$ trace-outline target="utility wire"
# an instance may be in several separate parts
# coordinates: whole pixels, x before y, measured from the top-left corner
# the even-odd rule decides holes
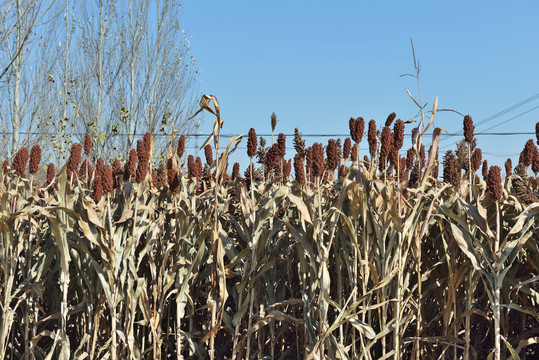
[[[481,132],[474,135],[502,136],[525,135],[532,135],[536,132]],[[302,138],[314,138],[327,137],[342,138],[349,137],[351,134],[301,134]],[[31,132],[24,132],[22,131],[18,134],[45,135],[49,136],[53,135],[57,135],[57,133]],[[197,138],[200,137],[207,137],[211,134],[185,134],[186,138],[193,137]],[[439,136],[446,137],[462,136],[462,133],[443,133]],[[239,134],[220,134],[221,138],[231,138],[237,136]],[[271,137],[271,134],[257,134],[258,137]],[[82,136],[87,135],[84,133],[73,133],[72,136]],[[0,132],[3,135],[12,135],[12,132]],[[158,134],[154,134],[156,136],[165,137],[170,135]],[[294,137],[296,134],[284,134],[288,137]],[[114,136],[126,136],[129,134],[118,134]],[[146,134],[135,134],[135,136],[143,136]],[[405,134],[406,137],[411,137],[411,134]],[[426,133],[425,136],[432,135],[432,133]],[[524,113],[517,116],[517,117],[526,114]],[[536,108],[529,110],[531,111]]]

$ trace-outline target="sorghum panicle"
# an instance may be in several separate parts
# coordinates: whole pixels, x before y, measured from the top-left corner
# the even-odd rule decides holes
[[[188,172],[188,177],[191,178],[196,177],[196,173],[197,173],[196,167],[195,160],[193,155],[189,155],[188,158],[187,162]],[[169,169],[170,171],[170,168]]]
[[[278,145],[279,155],[282,159],[285,156],[286,152],[286,137],[283,133],[279,133],[277,143]]]
[[[379,171],[383,171],[386,167],[388,160],[390,160],[390,156],[393,146],[393,135],[390,128],[386,126],[382,129],[381,138],[380,156],[379,161]]]
[[[103,189],[101,176],[100,175],[96,175],[95,177],[92,185],[93,193],[92,197],[95,203],[98,203],[102,197],[103,193]]]
[[[137,151],[135,149],[131,149],[129,153],[128,161],[125,167],[125,173],[124,171],[126,181],[129,181],[131,177],[135,174],[136,168]]]
[[[232,173],[231,178],[232,176],[232,180],[237,179],[235,178],[239,177],[240,171],[240,164],[237,162],[235,162],[233,166]]]
[[[113,188],[113,175],[112,170],[109,165],[104,165],[101,169],[101,173],[102,185],[104,193],[108,194],[112,192]]]
[[[348,173],[348,169],[346,165],[342,164],[339,168],[338,173],[338,178],[342,180],[343,179],[345,178]]]
[[[283,166],[283,175],[286,179],[287,178],[290,176],[291,170],[291,159],[290,159],[287,161],[286,162],[283,158],[282,162],[283,162],[282,168]]]
[[[329,139],[328,144],[326,148],[326,152],[328,169],[333,171],[338,168],[339,162],[337,144],[335,140],[333,139]]]
[[[392,123],[396,117],[396,113],[394,112],[392,112],[387,118],[385,124],[385,126],[390,127]]]
[[[471,156],[471,164],[472,172],[476,172],[481,167],[482,157],[482,152],[480,148],[476,148],[473,152]]]
[[[92,141],[90,133],[85,135],[84,144],[84,153],[87,157],[90,154],[92,146]]]
[[[294,157],[294,164],[295,178],[298,183],[303,184],[305,183],[305,171],[303,161],[303,157],[299,155],[301,154],[296,154]]]
[[[524,148],[522,152],[521,153],[521,162],[526,166],[527,166],[531,165],[533,161],[534,153],[537,149],[532,139],[529,139],[526,143]]]
[[[414,158],[415,152],[413,148],[409,148],[407,152],[406,163],[406,168],[409,170],[411,170],[414,164]]]
[[[318,177],[322,176],[324,172],[324,153],[322,144],[314,142],[313,147],[312,146],[313,152],[313,176]]]
[[[369,121],[368,136],[369,152],[371,156],[373,159],[376,153],[377,143],[377,138],[376,123],[373,119]]]
[[[403,121],[399,119],[395,122],[393,131],[394,137],[394,146],[398,151],[402,148],[404,140],[404,132],[405,126]]]
[[[213,152],[210,144],[208,144],[204,147],[204,151],[206,162],[209,166],[210,165],[213,163]]]
[[[501,168],[497,166],[492,166],[488,172],[487,185],[487,190],[490,195],[496,200],[500,200],[502,196],[501,171]]]
[[[250,158],[254,157],[256,155],[257,151],[257,147],[258,145],[256,132],[254,128],[251,128],[248,133],[247,149],[247,153]]]
[[[76,143],[72,145],[70,157],[68,159],[66,166],[66,170],[68,178],[72,178],[71,177],[74,172],[76,174],[78,170],[81,161],[82,145],[78,143]]]
[[[186,139],[185,135],[182,134],[179,139],[178,141],[177,150],[176,152],[179,158],[181,159],[184,153],[185,149],[185,143]]]
[[[46,184],[47,186],[52,183],[53,180],[55,175],[55,167],[53,163],[49,163],[49,164],[47,167],[47,171]]]
[[[464,137],[466,141],[466,142],[470,143],[473,141],[474,135],[474,128],[473,122],[471,116],[467,115],[464,118],[463,123]]]
[[[354,162],[356,162],[358,158],[358,147],[357,143],[354,143],[351,150],[351,160]]]
[[[202,172],[203,168],[201,158],[199,157],[197,157],[195,161],[196,165],[196,177],[199,182],[200,180],[200,179],[202,176]]]
[[[41,149],[39,145],[34,145],[31,150],[30,154],[30,158],[29,169],[30,174],[34,174],[38,171],[41,159]]]
[[[343,157],[344,159],[348,159],[350,157],[351,145],[351,139],[348,137],[347,137],[344,142],[343,149]]]
[[[305,142],[302,138],[300,133],[299,132],[298,128],[295,128],[294,133],[294,138],[293,143],[294,141],[294,147],[297,153],[303,158],[305,157]]]
[[[506,177],[508,177],[512,175],[512,162],[511,158],[508,158],[505,163]]]

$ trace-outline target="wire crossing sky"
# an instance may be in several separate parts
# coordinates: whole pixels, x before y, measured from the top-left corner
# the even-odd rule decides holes
[[[220,101],[225,134],[246,134],[252,126],[260,133],[271,133],[270,118],[272,111],[278,115],[277,133],[293,134],[295,126],[304,134],[348,134],[348,118],[362,116],[366,120],[375,119],[380,128],[389,113],[396,112],[398,118],[405,120],[413,118],[419,110],[406,93],[406,88],[419,100],[416,78],[400,75],[414,73],[410,38],[414,43],[416,56],[421,66],[419,78],[422,102],[429,111],[437,95],[439,108],[450,109],[472,116],[476,127],[475,133],[512,133],[512,136],[477,136],[478,144],[489,164],[503,165],[505,153],[516,161],[527,139],[534,138],[535,124],[539,119],[539,23],[535,18],[539,11],[539,1],[505,2],[501,1],[451,2],[416,1],[412,2],[389,1],[379,2],[342,1],[336,2],[308,1],[191,1],[184,2],[183,25],[190,35],[192,55],[197,58],[201,74],[201,89],[203,93],[216,95]],[[462,115],[449,111],[436,113],[435,125],[446,129],[449,134],[462,134]],[[460,136],[442,136],[441,152],[455,148]],[[247,157],[241,147],[232,159],[246,165]],[[200,133],[211,132],[213,119],[207,116]],[[309,145],[315,141],[327,143],[327,137],[305,139]],[[411,146],[408,136],[403,148]],[[406,126],[407,135],[411,132],[412,124]],[[285,157],[292,157],[294,152],[290,149]],[[289,136],[287,145],[291,147],[293,139]]]

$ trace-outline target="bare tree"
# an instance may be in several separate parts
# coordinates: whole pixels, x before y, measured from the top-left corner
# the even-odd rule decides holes
[[[3,45],[0,51],[0,120],[4,136],[0,155],[9,156],[21,146],[37,140],[49,140],[59,162],[72,141],[81,141],[86,133],[91,133],[96,141],[95,151],[101,155],[110,157],[128,153],[138,135],[148,131],[157,136],[156,153],[165,152],[171,134],[180,133],[188,134],[196,132],[201,119],[189,117],[196,111],[199,98],[196,63],[190,53],[188,37],[180,25],[181,6],[178,0],[101,0],[84,2],[73,0],[10,0],[0,6],[0,39]]]
[[[53,23],[55,7],[55,0],[47,1],[25,0],[12,0],[3,4],[0,17],[0,119],[3,135],[1,151],[2,156],[7,157],[29,142],[42,138],[52,108],[47,94],[50,83],[50,75],[55,63],[55,53],[52,49],[54,38]]]
[[[188,37],[180,25],[181,13],[181,4],[175,0],[136,1],[126,0],[126,4],[118,4],[117,26],[121,33],[122,55],[127,60],[120,74],[122,80],[119,84],[128,84],[128,86],[120,86],[115,104],[126,104],[119,109],[118,118],[121,121],[110,124],[128,135],[118,145],[126,153],[133,145],[136,135],[148,131],[155,135],[161,135],[156,142],[156,150],[163,152],[168,141],[165,135],[171,135],[173,130],[186,134],[197,131],[198,119],[187,120],[197,109],[198,92],[197,83],[198,71],[194,60],[190,53]]]

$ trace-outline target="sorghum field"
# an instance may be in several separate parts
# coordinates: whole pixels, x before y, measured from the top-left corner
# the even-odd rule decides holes
[[[129,154],[127,163],[93,158],[91,136],[82,144],[74,144],[65,166],[46,165],[46,180],[39,146],[21,149],[2,169],[0,185],[0,359],[488,359],[537,359],[539,355],[539,153],[533,139],[525,143],[519,163],[488,167],[475,138],[472,118],[463,118],[463,138],[455,151],[438,160],[438,142],[442,129],[433,126],[436,109],[416,123],[406,124],[392,113],[384,123],[354,118],[349,120],[350,138],[306,145],[297,129],[293,140],[277,133],[273,145],[262,141],[251,128],[245,140],[251,167],[228,166],[228,156],[243,139],[233,137],[227,145],[220,141],[222,122],[216,98],[203,96],[200,109],[215,116],[214,134],[204,143],[204,160],[184,153],[185,136],[171,142],[166,163],[153,163],[153,135],[147,134]],[[405,133],[413,136],[413,146],[404,158],[399,155]],[[293,143],[296,154],[286,153],[286,143]],[[369,151],[360,154],[358,145],[367,143]],[[539,122],[535,128],[539,143]]]

